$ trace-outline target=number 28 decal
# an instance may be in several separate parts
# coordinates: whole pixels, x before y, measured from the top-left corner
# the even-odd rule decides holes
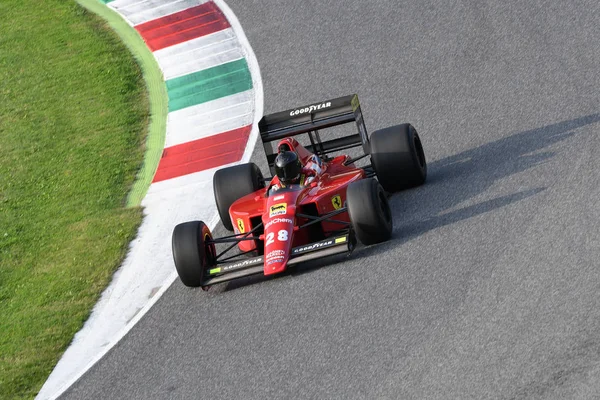
[[[279,230],[277,237],[277,240],[282,241],[287,241],[288,239],[288,231],[286,230]],[[266,245],[268,245],[274,242],[274,236],[275,236],[273,232],[270,232],[267,236],[267,240]]]

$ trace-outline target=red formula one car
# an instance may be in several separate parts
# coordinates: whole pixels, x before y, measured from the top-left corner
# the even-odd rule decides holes
[[[214,284],[253,274],[276,275],[299,262],[353,251],[357,238],[366,245],[387,241],[392,235],[392,217],[387,194],[422,184],[426,180],[427,168],[421,141],[411,124],[397,125],[367,134],[357,95],[351,95],[340,98],[265,116],[259,123],[261,137],[273,177],[265,180],[260,170],[253,162],[217,170],[213,180],[215,200],[224,227],[235,234],[214,239],[209,229],[201,220],[176,225],[172,238],[173,256],[178,275],[186,286],[206,288]],[[354,121],[355,130],[348,136],[322,141],[318,130]],[[347,155],[330,156],[339,151],[362,146],[362,154],[353,158]],[[293,136],[307,133],[311,144],[303,147]],[[354,162],[370,156],[371,165],[357,167]],[[216,244],[231,243],[223,250],[218,252]],[[239,251],[230,255],[236,244]],[[275,152],[272,145],[276,140],[278,144]]]

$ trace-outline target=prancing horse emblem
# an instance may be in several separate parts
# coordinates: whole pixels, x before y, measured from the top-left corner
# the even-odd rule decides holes
[[[244,222],[242,219],[238,218],[237,221],[237,225],[240,233],[245,233],[245,229]]]
[[[337,210],[341,208],[342,206],[341,198],[340,195],[336,195],[332,197],[331,201],[334,208],[335,209]]]

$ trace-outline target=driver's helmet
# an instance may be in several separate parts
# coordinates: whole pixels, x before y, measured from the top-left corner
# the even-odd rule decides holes
[[[299,179],[301,174],[302,169],[302,165],[296,153],[292,151],[283,151],[278,154],[274,162],[276,174],[278,177],[281,183],[286,184],[296,183]]]

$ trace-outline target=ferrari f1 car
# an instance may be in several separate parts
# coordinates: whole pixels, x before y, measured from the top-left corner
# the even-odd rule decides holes
[[[368,135],[357,94],[264,116],[258,124],[272,178],[264,179],[260,169],[252,162],[215,171],[213,182],[215,201],[223,226],[234,234],[214,239],[206,224],[201,221],[186,222],[176,226],[171,237],[174,262],[180,279],[186,286],[207,288],[211,285],[254,274],[270,275],[280,273],[289,267],[305,261],[353,251],[357,239],[367,246],[388,240],[392,233],[392,217],[387,194],[423,184],[428,173],[421,140],[413,126],[405,124],[385,128]],[[347,123],[355,123],[350,135],[322,140],[319,130]],[[302,167],[296,180],[287,178],[286,172],[277,169],[281,160],[291,160]],[[355,157],[331,154],[361,146],[361,154]],[[302,146],[294,136],[307,133],[310,145]],[[355,163],[364,158],[371,163],[358,168]],[[272,142],[279,142],[274,150]]]

